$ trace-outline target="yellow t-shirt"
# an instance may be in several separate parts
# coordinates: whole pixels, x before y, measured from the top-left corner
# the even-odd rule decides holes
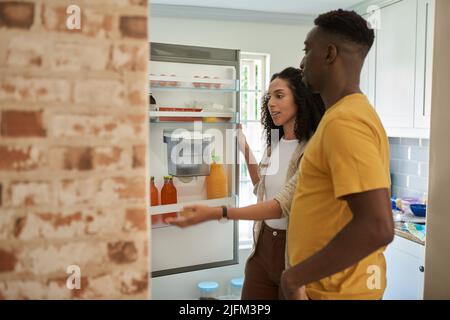
[[[292,266],[300,263],[325,247],[352,219],[352,214],[347,202],[338,198],[346,195],[390,187],[389,162],[389,146],[387,136],[379,118],[367,99],[363,94],[352,94],[343,98],[327,110],[315,134],[309,142],[300,165],[300,174],[292,202],[288,234],[288,243],[289,261]],[[347,269],[306,286],[307,295],[312,299],[381,299],[386,285],[386,265],[383,253],[383,247]]]

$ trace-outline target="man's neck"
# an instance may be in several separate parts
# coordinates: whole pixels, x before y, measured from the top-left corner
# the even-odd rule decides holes
[[[326,88],[321,92],[321,96],[324,102],[325,106],[327,110],[330,108],[343,98],[349,95],[358,93],[362,93],[360,89],[358,84],[347,84],[349,85],[341,86],[328,86],[328,88]]]

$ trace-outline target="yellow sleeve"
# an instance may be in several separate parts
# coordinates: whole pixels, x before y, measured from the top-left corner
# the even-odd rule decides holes
[[[389,172],[383,163],[374,130],[367,124],[355,119],[333,119],[326,127],[324,131],[322,144],[326,163],[330,171],[335,197],[339,198],[346,195],[390,187],[389,176]]]

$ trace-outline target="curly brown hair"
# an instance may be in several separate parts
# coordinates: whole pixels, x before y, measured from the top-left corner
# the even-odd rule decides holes
[[[295,135],[298,141],[306,141],[310,139],[314,133],[325,111],[325,107],[320,95],[312,93],[302,81],[302,73],[300,69],[292,67],[288,67],[279,73],[275,73],[271,78],[271,82],[277,78],[286,80],[292,92],[297,109],[294,130]],[[271,147],[271,130],[275,129],[279,129],[279,138],[284,137],[284,131],[282,126],[277,126],[275,125],[271,116],[268,104],[269,100],[267,95],[265,95],[262,102],[261,119],[261,124],[263,125],[266,137],[267,146]]]

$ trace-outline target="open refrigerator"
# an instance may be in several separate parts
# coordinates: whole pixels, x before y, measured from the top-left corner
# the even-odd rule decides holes
[[[156,103],[151,104],[149,110],[150,123],[149,130],[149,169],[161,198],[161,192],[165,176],[171,175],[177,192],[177,204],[171,204],[150,206],[149,211],[152,223],[151,233],[152,253],[152,277],[161,276],[229,265],[238,263],[238,225],[236,221],[230,221],[223,223],[212,221],[182,229],[164,223],[164,217],[168,214],[180,214],[181,209],[188,204],[202,204],[210,206],[223,206],[234,207],[238,204],[239,170],[238,161],[239,157],[236,134],[239,120],[239,78],[240,54],[239,50],[222,49],[157,43],[151,43],[149,84],[151,94]],[[207,189],[212,184],[206,180],[210,173],[209,159],[213,158],[223,165],[227,182],[224,196],[208,199]]]

